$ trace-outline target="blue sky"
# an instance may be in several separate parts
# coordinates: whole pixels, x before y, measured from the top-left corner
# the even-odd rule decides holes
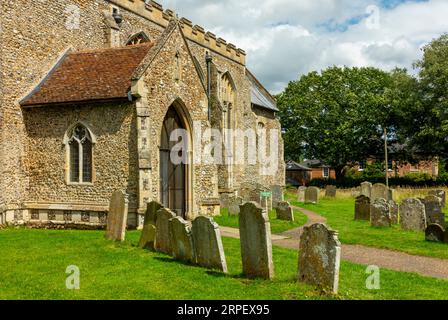
[[[247,66],[266,86],[273,93],[281,92],[289,81],[297,79],[301,75],[314,70],[319,70],[333,65],[344,66],[373,66],[388,70],[397,66],[412,69],[412,63],[421,57],[421,47],[432,39],[448,31],[448,0],[258,0],[158,0],[164,7],[174,9],[180,17],[184,16],[237,46],[242,48],[248,53]]]

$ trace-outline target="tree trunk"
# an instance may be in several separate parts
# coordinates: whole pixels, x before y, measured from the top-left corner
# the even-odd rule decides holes
[[[345,176],[345,171],[344,173],[345,166],[344,166],[338,165],[340,166],[335,166],[336,180],[336,181],[340,182]]]

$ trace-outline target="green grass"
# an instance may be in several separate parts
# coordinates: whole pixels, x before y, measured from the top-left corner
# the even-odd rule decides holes
[[[339,238],[342,243],[347,244],[356,244],[405,252],[411,254],[448,259],[448,245],[444,244],[425,241],[425,232],[409,231],[402,230],[399,225],[394,225],[390,228],[379,228],[371,227],[370,222],[366,221],[354,221],[354,198],[340,198],[330,199],[326,198],[320,199],[318,204],[305,204],[295,201],[295,197],[289,194],[286,197],[293,205],[305,208],[315,212],[326,218],[329,226],[339,232]]]
[[[365,285],[366,275],[364,266],[343,262],[341,266],[340,279],[340,294],[335,297],[322,294],[311,286],[297,283],[296,279],[297,263],[297,251],[274,247],[273,252],[276,276],[273,281],[257,280],[248,280],[241,276],[241,262],[239,240],[223,238],[229,271],[227,275],[176,262],[167,256],[142,250],[136,247],[140,233],[136,231],[128,232],[127,241],[122,244],[106,241],[101,231],[67,231],[45,230],[7,229],[0,231],[0,299],[198,299],[370,299],[445,299],[448,291],[448,281],[434,279],[412,274],[381,270],[381,290],[366,290]],[[81,290],[66,290],[65,285],[66,276],[65,271],[68,265],[75,265],[80,268]]]
[[[269,216],[271,228],[271,232],[274,234],[279,234],[286,231],[303,226],[307,222],[308,218],[298,210],[294,210],[294,222],[291,222],[277,219],[276,216],[275,210],[271,210],[269,213]],[[224,208],[225,209],[221,209],[221,216],[214,217],[214,219],[219,225],[228,227],[239,228],[239,220],[238,216],[228,216],[228,210]]]

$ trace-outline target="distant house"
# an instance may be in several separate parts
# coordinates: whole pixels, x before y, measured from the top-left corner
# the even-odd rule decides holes
[[[319,160],[307,160],[300,164],[291,160],[286,162],[286,183],[293,186],[304,186],[312,180],[318,178],[336,178],[335,171],[329,166],[324,164]]]

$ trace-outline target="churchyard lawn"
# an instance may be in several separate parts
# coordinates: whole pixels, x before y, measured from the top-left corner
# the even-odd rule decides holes
[[[279,234],[283,232],[303,226],[308,220],[307,216],[303,214],[298,210],[294,210],[294,222],[286,221],[277,219],[275,210],[271,210],[269,213],[270,224],[271,228],[271,232],[274,234]],[[221,209],[221,216],[214,217],[214,220],[221,226],[237,228],[239,227],[239,220],[238,216],[228,216],[228,210],[224,208],[225,209]]]
[[[127,232],[125,243],[118,243],[105,240],[103,231],[68,231],[46,230],[6,229],[0,231],[0,294],[0,299],[217,299],[358,299],[445,299],[448,291],[448,281],[439,280],[406,273],[385,270],[381,269],[381,290],[366,290],[366,267],[346,262],[341,262],[339,295],[334,297],[322,294],[312,287],[297,283],[297,251],[274,247],[273,252],[275,268],[275,279],[271,281],[263,280],[249,280],[241,277],[241,261],[239,240],[223,238],[229,271],[228,275],[180,263],[165,255],[144,250],[137,248],[140,231]],[[80,290],[66,290],[66,267],[73,264],[80,268]]]
[[[354,221],[354,211],[355,199],[344,194],[332,199],[323,197],[318,204],[304,204],[297,201],[297,196],[288,192],[285,197],[293,206],[301,207],[315,212],[327,219],[327,224],[335,230],[339,231],[339,240],[344,244],[356,244],[399,251],[405,252],[411,254],[448,259],[448,244],[438,243],[425,241],[425,236],[424,232],[412,231],[405,231],[401,229],[400,225],[394,225],[390,228],[379,228],[371,227],[369,221]]]

